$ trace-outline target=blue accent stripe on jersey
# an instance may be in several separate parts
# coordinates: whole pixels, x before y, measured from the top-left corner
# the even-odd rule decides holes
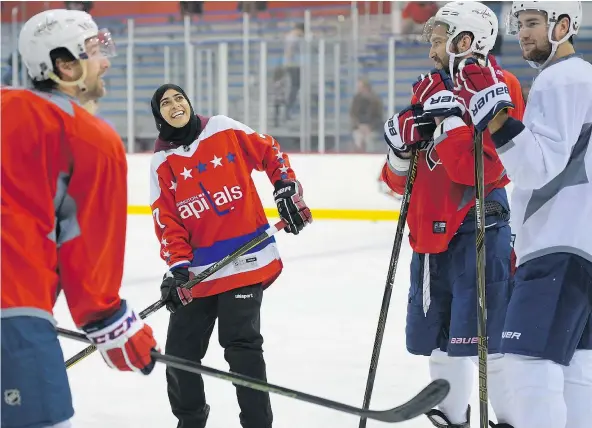
[[[202,266],[218,262],[269,228],[270,226],[267,224],[260,227],[255,231],[248,234],[224,240],[219,241],[208,247],[201,247],[193,250],[193,260],[191,264],[192,267]],[[260,251],[270,244],[276,242],[273,236],[263,242],[244,254],[251,254]]]

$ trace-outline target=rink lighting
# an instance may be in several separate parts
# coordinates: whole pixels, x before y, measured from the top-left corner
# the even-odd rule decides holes
[[[365,210],[343,209],[311,209],[312,213],[313,219],[324,220],[354,220],[377,221],[396,221],[399,215],[399,211],[381,210]],[[128,206],[128,214],[133,215],[151,215],[151,211],[149,206]],[[277,218],[277,208],[265,208],[265,214],[270,218]]]

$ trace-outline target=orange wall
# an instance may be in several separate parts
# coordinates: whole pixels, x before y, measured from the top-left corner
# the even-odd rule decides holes
[[[121,1],[95,1],[94,6],[91,12],[93,16],[101,17],[117,15],[160,14],[179,14],[179,3],[176,1],[145,1],[141,2]],[[46,9],[59,8],[64,8],[64,2],[60,1],[2,1],[2,22],[7,22],[11,21],[11,10],[15,7],[22,8],[25,13],[19,12],[19,21],[23,21],[40,12]],[[268,9],[283,8],[288,8],[297,4],[300,9],[309,4],[314,7],[325,5],[346,5],[351,2],[345,1],[309,1],[301,2],[279,1],[268,2]],[[233,12],[237,11],[237,1],[206,1],[204,7],[205,11],[229,11]],[[358,2],[361,6],[366,2]],[[385,6],[391,2],[384,2]],[[374,12],[375,7],[371,7]]]

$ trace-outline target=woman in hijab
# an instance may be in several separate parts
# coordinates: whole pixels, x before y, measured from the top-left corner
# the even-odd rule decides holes
[[[151,101],[151,108],[159,134],[156,144],[155,151],[183,146],[187,146],[197,139],[197,137],[203,128],[202,122],[207,122],[207,118],[195,114],[186,94],[179,86],[172,84],[164,84],[156,90]]]
[[[260,333],[260,310],[264,291],[281,274],[282,264],[273,237],[263,243],[190,290],[181,288],[187,281],[267,229],[269,225],[251,175],[253,170],[265,171],[275,187],[274,197],[281,218],[286,220],[286,232],[298,234],[306,224],[312,221],[310,211],[302,199],[302,190],[288,159],[272,137],[257,133],[245,125],[223,115],[206,118],[195,114],[184,91],[176,85],[166,84],[157,89],[151,101],[152,110],[159,133],[151,165],[151,204],[157,237],[161,245],[161,255],[169,267],[161,285],[161,297],[170,313],[165,353],[200,363],[206,352],[215,321],[218,320],[218,337],[231,371],[266,380],[266,368],[262,349],[263,339]],[[168,396],[173,413],[179,419],[178,428],[204,428],[209,412],[201,376],[167,367]],[[271,428],[273,417],[268,394],[238,385],[236,389],[240,410],[240,422],[243,428]]]

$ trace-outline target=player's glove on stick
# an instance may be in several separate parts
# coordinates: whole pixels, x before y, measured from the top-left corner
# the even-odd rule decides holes
[[[482,66],[477,63],[475,59],[470,58],[462,61],[459,65],[459,69],[456,75],[456,82],[455,93],[461,101],[468,109],[473,123],[478,131],[482,132],[490,121],[501,111],[505,109],[514,107],[501,69],[495,67],[493,63],[489,62],[487,66]]]
[[[187,266],[179,266],[169,271],[163,276],[163,280],[161,284],[161,299],[165,304],[168,311],[173,313],[180,307],[186,305],[192,301],[192,297],[191,290],[183,288],[182,286],[189,281],[190,277],[189,271]]]
[[[433,118],[438,117],[445,118],[451,116],[457,116],[461,117],[464,113],[464,108],[452,91],[454,86],[452,80],[447,73],[442,70],[433,69],[429,74],[421,75],[413,86],[413,93],[417,101],[422,104],[425,116]]]
[[[152,350],[160,351],[150,326],[146,325],[135,311],[128,307],[126,301],[122,300],[120,309],[114,314],[108,318],[82,327],[88,338],[96,347],[109,367],[123,371],[134,371],[148,374],[153,370],[155,363],[150,354]]]
[[[303,199],[303,192],[302,187],[297,180],[280,180],[275,182],[274,186],[275,190],[273,196],[281,219],[285,221],[287,225],[284,230],[289,233],[296,235],[302,230],[307,223],[312,223],[312,216],[310,210],[305,203]]]
[[[392,117],[385,123],[384,130],[384,137],[386,142],[393,152],[399,157],[404,158],[410,151],[412,145],[430,140],[436,127],[434,119],[425,116],[421,104],[413,104],[404,109],[400,112]]]

